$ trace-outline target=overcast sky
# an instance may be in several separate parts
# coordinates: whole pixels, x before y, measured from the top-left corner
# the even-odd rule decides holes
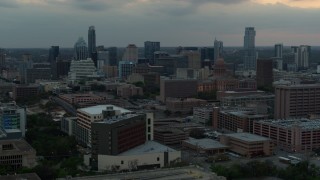
[[[162,46],[213,46],[214,37],[224,42],[224,46],[242,46],[244,30],[246,26],[254,26],[257,32],[256,41],[257,46],[271,46],[277,43],[284,43],[284,45],[298,45],[302,44],[315,45],[320,45],[320,0],[0,0],[0,47],[6,48],[27,47],[48,47],[52,45],[58,45],[62,47],[72,47],[78,38],[82,36],[87,40],[87,33],[88,27],[93,24],[96,28],[97,45],[125,47],[130,42],[142,47],[144,41],[160,41]]]

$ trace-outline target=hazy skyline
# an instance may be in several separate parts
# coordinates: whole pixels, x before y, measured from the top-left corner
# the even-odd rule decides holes
[[[317,17],[320,17],[320,0],[315,0],[0,0],[0,47],[6,48],[23,47],[38,47],[45,48],[55,44],[61,47],[72,47],[80,35],[87,40],[87,32],[90,25],[96,26],[97,45],[114,46],[119,46],[123,47],[130,43],[142,46],[144,41],[160,41],[162,46],[192,46],[213,46],[214,37],[224,42],[224,46],[243,46],[244,27],[253,26],[257,30],[256,46],[271,46],[277,43],[284,43],[284,45],[298,45],[302,44],[319,45],[320,33],[320,25]]]

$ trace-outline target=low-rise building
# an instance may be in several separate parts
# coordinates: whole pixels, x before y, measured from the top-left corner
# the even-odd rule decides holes
[[[189,98],[167,98],[166,101],[166,109],[172,112],[183,112],[181,113],[191,112],[193,111],[193,107],[196,107],[203,106],[208,103],[207,102],[207,101],[201,99]]]
[[[171,148],[163,145],[154,141],[147,141],[146,143],[131,149],[115,156],[113,155],[98,155],[98,162],[97,169],[100,171],[106,170],[110,171],[131,170],[152,169],[165,167],[181,161],[181,151],[178,151]],[[85,163],[89,162],[89,158],[85,158]]]
[[[202,124],[207,125],[212,123],[213,113],[213,106],[205,106],[201,107],[194,107],[193,110],[193,119],[194,121]]]
[[[169,126],[160,126],[154,128],[154,140],[161,143],[161,144],[170,145],[180,145],[182,141],[188,138],[188,133],[180,129],[171,127]]]
[[[270,138],[276,143],[279,148],[291,152],[300,152],[311,151],[320,148],[320,119],[314,119],[312,120],[304,118],[299,119],[277,120],[265,120],[257,121],[253,123],[253,133],[259,135]]]
[[[210,155],[224,153],[229,149],[229,147],[219,142],[212,139],[204,138],[206,139],[199,139],[189,138],[189,139],[182,141],[182,147],[190,149],[198,153]]]
[[[220,136],[220,142],[225,145],[230,147],[230,150],[236,153],[249,158],[260,156],[269,156],[273,154],[274,146],[274,145],[271,139],[265,137],[252,134],[248,133],[235,133],[231,134],[224,134]]]
[[[85,93],[87,94],[65,94],[59,95],[59,98],[65,101],[70,104],[80,106],[78,107],[83,107],[95,105],[102,104],[105,102],[106,98],[93,94]]]
[[[37,165],[36,162],[36,152],[25,140],[21,139],[17,140],[0,140],[0,166],[9,166],[14,170],[18,169],[22,167],[32,168]]]
[[[124,98],[128,98],[132,96],[143,96],[143,89],[140,87],[134,86],[136,85],[129,84],[126,84],[122,85],[118,87],[117,88],[117,95]]]
[[[214,129],[217,129],[225,131],[238,132],[252,132],[253,130],[253,122],[260,120],[268,119],[268,115],[254,113],[250,108],[237,109],[233,108],[229,109],[221,109],[217,107],[216,106],[213,110],[213,119],[212,124]]]
[[[31,98],[37,96],[39,93],[39,86],[37,85],[29,85],[23,86],[17,85],[13,87],[13,91],[12,95],[14,100],[20,99]]]
[[[26,116],[26,110],[23,108],[17,106],[15,102],[11,102],[9,103],[0,103],[0,129],[2,129],[2,135],[0,139],[18,139],[25,136]]]

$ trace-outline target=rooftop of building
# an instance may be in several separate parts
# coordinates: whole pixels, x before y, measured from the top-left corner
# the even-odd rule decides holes
[[[253,95],[248,95],[233,97],[234,96],[221,97],[221,99],[236,99],[251,98],[273,98],[276,96],[273,94],[251,94]]]
[[[290,129],[293,127],[299,127],[302,129],[307,130],[320,129],[320,119],[312,119],[303,118],[299,119],[295,119],[279,120],[263,120],[259,121],[259,123],[266,124],[268,125],[281,127],[286,129]]]
[[[221,110],[220,113],[226,114],[230,114],[238,117],[249,118],[257,118],[268,117],[268,115],[261,114],[257,114],[249,110],[237,110],[231,109],[233,110]]]
[[[81,111],[88,114],[100,114],[104,111],[102,110],[107,110],[109,108],[113,110],[120,111],[121,114],[127,113],[131,113],[132,111],[116,106],[112,105],[96,105],[98,106],[94,106],[78,109],[78,111]]]
[[[146,141],[145,144],[138,146],[120,154],[118,155],[121,156],[139,155],[143,154],[158,153],[169,152],[173,152],[177,151],[173,149],[167,146],[166,146],[154,141]]]
[[[223,149],[228,148],[228,146],[224,145],[217,141],[212,139],[207,138],[203,139],[198,139],[190,138],[186,140],[183,141],[189,144],[191,144],[195,146],[198,146],[199,148],[206,149],[220,149],[224,148]]]
[[[303,88],[320,88],[320,84],[318,83],[316,84],[298,84],[282,85],[278,85],[274,88],[281,88],[288,89]]]
[[[176,98],[168,97],[167,99],[166,97],[166,102],[192,102],[197,101],[206,102],[206,100],[193,98]]]
[[[95,98],[102,98],[99,96],[94,94],[86,93],[84,94],[65,94],[59,95],[60,97],[71,98],[82,98],[86,97]]]
[[[7,155],[12,154],[20,153],[35,152],[35,151],[30,144],[28,144],[25,140],[21,139],[17,139],[13,140],[0,140],[0,145],[5,145],[12,144],[12,149],[8,150],[1,150],[1,154]]]
[[[232,138],[237,139],[248,142],[252,142],[267,141],[271,139],[264,137],[248,133],[233,133],[231,134],[223,134],[223,136],[227,136]]]
[[[162,126],[154,127],[154,131],[157,132],[161,133],[162,134],[184,134],[186,133],[182,130],[177,128],[171,127],[167,125]]]
[[[13,102],[5,103],[1,103],[0,101],[0,110],[14,110],[19,109],[19,108],[14,101]]]
[[[259,90],[255,90],[257,91],[224,91],[224,93],[235,94],[250,93],[264,93],[266,92]]]
[[[122,114],[124,115],[119,115],[113,116],[109,118],[106,118],[101,121],[95,123],[111,124],[125,120],[135,117],[142,115],[140,114]]]

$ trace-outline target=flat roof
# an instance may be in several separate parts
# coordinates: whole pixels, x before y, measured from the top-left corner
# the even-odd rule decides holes
[[[262,136],[254,135],[256,134],[244,133],[233,133],[231,134],[223,134],[223,136],[227,136],[237,139],[249,142],[265,141],[267,141],[271,139]]]
[[[18,152],[28,152],[30,151],[35,152],[35,151],[30,144],[28,144],[25,140],[21,139],[16,139],[14,140],[0,140],[0,145],[7,144],[11,144],[13,145],[13,149],[11,150],[2,151],[2,153],[6,155],[11,153]]]
[[[233,110],[221,110],[223,111],[219,111],[224,114],[229,114],[240,117],[256,118],[262,117],[260,118],[264,117],[266,117],[269,115],[257,114],[253,113],[252,111],[240,110],[239,111]]]
[[[157,153],[168,152],[166,151],[172,152],[177,151],[173,149],[167,146],[166,146],[154,141],[146,141],[145,144],[138,146],[120,154],[118,155],[121,156],[139,155],[142,154]]]
[[[121,115],[113,116],[109,118],[103,119],[102,121],[96,122],[95,123],[111,124],[124,120],[134,117],[142,115],[140,114],[123,114],[125,115]]]
[[[215,149],[228,148],[228,146],[226,146],[215,140],[207,138],[202,139],[198,139],[190,138],[186,140],[183,141],[185,142],[193,145],[203,149]]]
[[[313,119],[311,120],[306,118],[302,118],[300,119],[295,119],[277,120],[260,120],[259,123],[264,124],[270,125],[273,126],[281,127],[287,129],[289,129],[293,127],[299,127],[302,129],[308,130],[309,129],[320,129],[320,119]]]
[[[112,105],[96,105],[98,106],[94,106],[83,108],[77,110],[80,111],[84,112],[88,114],[101,114],[103,110],[107,110],[107,107],[112,107],[114,111],[115,110],[118,110],[122,113],[120,114],[127,113],[131,113],[132,111],[116,106]]]
[[[85,94],[65,94],[59,95],[59,97],[74,98],[89,97],[96,97],[97,98],[102,97],[94,94],[87,93]]]

